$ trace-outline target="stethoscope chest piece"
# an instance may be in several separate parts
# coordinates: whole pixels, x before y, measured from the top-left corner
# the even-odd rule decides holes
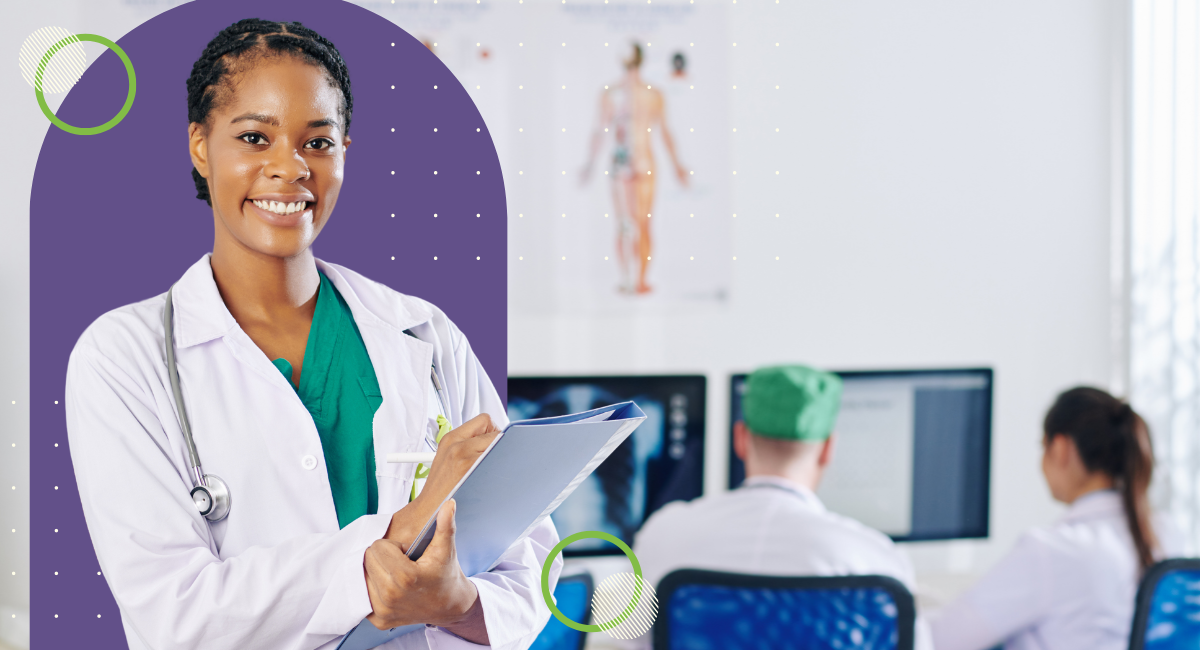
[[[191,492],[191,496],[201,515],[211,522],[218,522],[227,517],[231,508],[231,495],[227,484],[216,475],[208,474],[204,476],[204,484],[196,487]]]

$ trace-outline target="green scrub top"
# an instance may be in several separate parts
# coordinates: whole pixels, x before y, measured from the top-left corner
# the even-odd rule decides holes
[[[382,403],[381,391],[363,340],[347,304],[329,279],[319,271],[320,283],[312,324],[306,346],[297,394],[312,416],[321,441],[339,527],[343,528],[364,514],[377,514],[378,490],[376,479],[372,421],[375,413]],[[286,358],[272,361],[290,383],[293,370]]]

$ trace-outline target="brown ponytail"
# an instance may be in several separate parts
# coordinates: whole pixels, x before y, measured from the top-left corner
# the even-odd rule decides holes
[[[1047,443],[1056,435],[1067,435],[1072,439],[1087,470],[1101,472],[1110,476],[1120,494],[1140,565],[1143,570],[1153,564],[1157,540],[1151,524],[1147,494],[1152,475],[1154,462],[1149,431],[1145,422],[1130,406],[1102,390],[1089,387],[1077,387],[1060,394],[1045,417],[1044,432]]]

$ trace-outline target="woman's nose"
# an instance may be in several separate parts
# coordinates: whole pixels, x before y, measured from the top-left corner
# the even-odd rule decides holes
[[[309,178],[311,171],[299,152],[286,147],[280,147],[277,153],[270,158],[264,171],[266,176],[270,178],[277,178],[289,183],[294,183]]]

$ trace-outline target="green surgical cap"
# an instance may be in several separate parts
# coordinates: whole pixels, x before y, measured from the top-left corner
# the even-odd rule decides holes
[[[834,374],[799,365],[759,368],[748,377],[743,398],[743,420],[750,431],[758,435],[779,439],[801,441],[824,441],[832,433],[839,409],[843,381]]]

